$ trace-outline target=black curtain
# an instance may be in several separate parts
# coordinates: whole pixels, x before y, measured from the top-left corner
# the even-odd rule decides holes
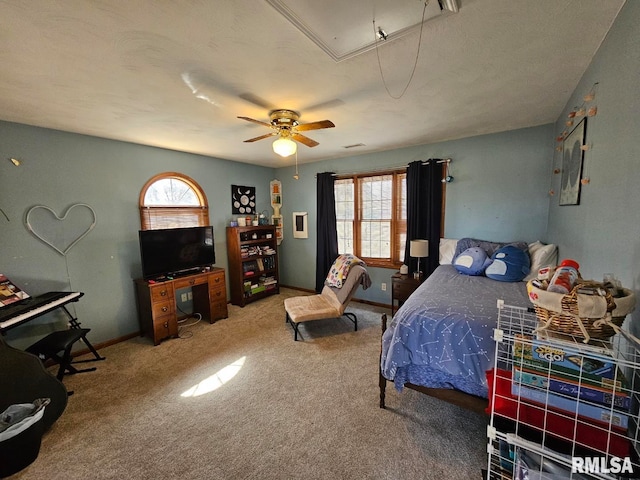
[[[404,264],[408,265],[410,274],[417,270],[417,258],[410,257],[410,240],[425,239],[429,241],[429,257],[420,259],[420,269],[429,276],[438,265],[439,245],[439,240],[441,236],[442,206],[442,183],[443,173],[442,164],[432,159],[426,164],[421,161],[417,161],[410,163],[407,169],[406,185],[407,189],[407,232]]]
[[[316,270],[316,292],[321,292],[324,286],[324,282],[332,264],[338,256],[337,224],[336,220],[334,187],[335,179],[333,173],[321,173],[317,175],[317,247]]]

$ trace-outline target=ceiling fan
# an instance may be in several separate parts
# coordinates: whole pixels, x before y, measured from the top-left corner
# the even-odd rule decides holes
[[[309,147],[316,147],[319,143],[306,136],[297,132],[312,130],[331,128],[335,126],[330,120],[325,120],[303,124],[298,122],[300,116],[297,112],[286,109],[276,109],[269,113],[270,119],[270,123],[265,122],[246,117],[239,116],[238,118],[270,128],[275,131],[270,133],[246,140],[245,142],[253,142],[274,136],[280,137],[273,144],[273,151],[281,156],[286,157],[295,153],[297,149],[297,145],[295,141],[299,142]]]

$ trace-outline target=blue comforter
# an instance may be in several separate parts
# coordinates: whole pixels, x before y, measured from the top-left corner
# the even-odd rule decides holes
[[[384,377],[393,381],[398,391],[407,383],[436,388],[453,388],[478,396],[487,397],[488,393],[485,372],[493,367],[495,346],[492,336],[497,317],[497,300],[502,299],[507,304],[526,307],[530,306],[526,293],[526,284],[522,282],[500,282],[481,276],[470,276],[458,273],[452,265],[441,265],[410,297],[397,312],[383,336],[381,366]]]

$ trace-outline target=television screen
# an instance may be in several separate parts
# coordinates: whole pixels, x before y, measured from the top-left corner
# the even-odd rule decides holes
[[[139,236],[143,275],[145,279],[170,275],[178,275],[191,272],[215,264],[215,252],[212,226],[149,230],[139,230]]]

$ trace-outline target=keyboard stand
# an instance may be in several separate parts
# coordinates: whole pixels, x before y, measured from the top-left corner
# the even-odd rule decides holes
[[[95,358],[73,361],[72,364],[91,362],[98,361],[107,359],[105,357],[100,355],[97,351],[85,336],[83,336],[82,340],[88,348]],[[66,314],[69,318],[69,324],[71,328],[79,329],[81,328],[80,323],[69,311],[65,305],[62,305],[61,308]]]

